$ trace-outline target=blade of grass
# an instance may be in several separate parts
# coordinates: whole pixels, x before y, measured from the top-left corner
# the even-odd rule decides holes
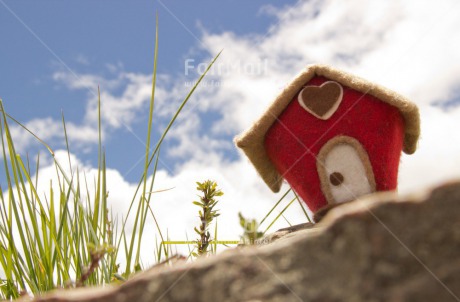
[[[66,124],[65,120],[64,113],[65,112],[61,111],[61,119],[63,127],[64,135],[66,146],[68,160],[70,172],[72,176],[73,174],[72,164],[70,154],[70,149],[67,132],[66,128]]]
[[[163,132],[154,149],[149,159],[147,166],[148,167],[150,166],[167,134],[179,115],[182,110],[204,77],[210,69],[214,63],[220,55],[222,51],[216,55],[203,73],[189,92],[173,116]],[[128,210],[127,216],[129,216],[135,201],[141,185],[143,184],[144,180],[148,175],[144,172],[141,178],[136,189]],[[135,238],[132,237],[130,247],[128,251],[127,261],[126,268],[125,272],[129,275],[131,271],[131,265],[134,242]],[[137,230],[138,213],[137,212],[133,230],[133,234],[135,233],[134,230]],[[121,232],[124,232],[125,224],[123,224]],[[121,241],[118,241],[117,248],[120,246]],[[139,202],[142,203],[142,200]]]
[[[297,198],[293,198],[283,209],[270,224],[265,230],[263,233],[264,235],[270,228],[278,219],[289,207],[296,199]]]
[[[151,95],[149,109],[149,114],[147,130],[147,135],[145,147],[145,161],[143,173],[144,177],[142,182],[143,186],[141,197],[139,201],[140,205],[137,210],[136,217],[133,230],[133,234],[136,234],[137,229],[137,225],[138,221],[140,225],[139,228],[137,242],[138,242],[137,249],[137,253],[135,257],[134,265],[137,265],[139,261],[139,257],[142,233],[143,233],[143,226],[145,225],[144,218],[146,212],[146,205],[147,177],[150,164],[149,161],[150,149],[151,133],[153,121],[153,116],[155,100],[156,74],[157,69],[158,49],[158,17],[157,15],[156,20],[155,44],[154,51],[154,56],[153,69],[152,82]],[[126,270],[129,275],[130,272],[131,260],[136,238],[136,236],[132,236],[129,251],[127,257],[127,265]]]
[[[276,203],[260,222],[259,225],[263,225],[262,224],[269,216],[274,210],[288,194],[292,189],[290,187]]]
[[[162,237],[161,231],[153,213],[153,211],[150,206],[150,200],[152,193],[149,193],[148,198],[144,198],[145,206],[147,210],[143,212],[143,214],[139,228],[138,237],[138,243],[135,263],[139,263],[141,246],[142,238],[142,236],[144,232],[145,224],[148,212],[149,209],[151,213],[154,218],[155,222],[155,224],[160,235]],[[159,157],[160,153],[158,153],[156,159],[152,176],[151,186],[150,187],[150,191],[152,191],[156,173],[157,170]]]
[[[214,249],[214,254],[218,253],[217,252],[217,243],[218,239],[217,237],[218,233],[217,235],[218,225],[218,220],[216,217],[215,222],[214,239],[214,245],[213,243]]]
[[[101,129],[101,110],[100,91],[98,86],[98,165],[97,182],[95,186],[96,190],[94,200],[93,218],[92,221],[93,225],[93,229],[96,231],[100,214],[100,210],[101,196],[104,192],[101,192],[101,180],[102,174],[101,176],[102,170],[101,164],[102,149],[101,151],[102,146]],[[97,245],[94,237],[92,242]]]

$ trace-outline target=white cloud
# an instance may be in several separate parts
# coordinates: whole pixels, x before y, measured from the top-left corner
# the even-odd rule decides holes
[[[86,65],[86,66],[90,64],[90,62],[89,58],[82,54],[78,54],[75,58],[75,61],[80,64],[82,65]]]
[[[125,72],[120,72],[115,78],[109,79],[96,75],[86,74],[76,76],[67,72],[60,71],[53,75],[54,80],[61,82],[71,89],[88,89],[88,96],[84,119],[85,124],[97,125],[98,119],[98,103],[97,86],[101,87],[100,97],[101,101],[101,116],[103,125],[111,129],[117,129],[123,127],[129,128],[131,124],[136,122],[138,119],[137,115],[142,115],[148,106],[151,94],[151,83],[152,79],[151,75],[138,74]],[[161,88],[156,91],[157,97],[162,97],[163,92]],[[113,91],[121,89],[122,93],[118,94]]]
[[[441,3],[426,1],[365,1],[357,0],[340,3],[333,1],[317,1],[299,2],[298,6],[277,12],[278,23],[270,28],[266,36],[256,37],[241,37],[229,32],[215,34],[204,32],[203,41],[211,54],[224,47],[221,63],[228,64],[242,59],[244,65],[262,59],[268,59],[269,71],[256,76],[242,72],[226,74],[221,77],[222,85],[214,91],[212,101],[224,116],[216,126],[223,131],[239,132],[247,128],[261,113],[273,99],[279,89],[307,64],[318,62],[333,65],[382,84],[409,97],[421,107],[422,137],[416,156],[404,156],[401,167],[400,188],[402,192],[421,188],[427,185],[460,176],[456,164],[460,159],[460,144],[454,131],[460,127],[458,109],[442,110],[431,105],[449,101],[460,84],[460,67],[452,62],[460,61],[460,10],[458,1],[445,1]]]
[[[85,112],[81,122],[66,122],[66,128],[69,139],[74,147],[86,147],[98,142],[98,85],[100,88],[102,133],[105,138],[115,131],[121,128],[131,131],[131,125],[147,120],[147,112],[151,96],[152,75],[139,74],[120,71],[115,78],[106,78],[98,75],[88,74],[76,74],[57,70],[53,75],[54,80],[72,90],[87,90],[87,95]],[[60,145],[64,143],[64,133],[61,119],[45,118],[35,118],[24,123],[25,127],[47,143]],[[176,94],[172,92],[166,93],[161,84],[167,82],[169,76],[159,75],[157,80],[160,84],[155,91],[155,99],[161,116],[170,115],[176,102],[168,102],[164,99],[178,99]],[[29,147],[37,144],[37,140],[20,126],[11,122],[11,131],[16,143],[16,148],[19,152],[23,152]]]
[[[422,123],[421,136],[418,149],[416,153],[410,156],[403,156],[399,178],[400,180],[400,193],[410,193],[422,188],[427,188],[454,179],[460,180],[460,174],[459,170],[460,164],[460,137],[457,133],[460,125],[460,106],[446,112],[438,107],[433,107],[423,106],[421,109]]]
[[[374,80],[410,97],[419,104],[427,104],[445,97],[458,82],[460,67],[451,63],[460,60],[460,42],[458,29],[460,25],[460,10],[454,10],[458,5],[458,1],[445,1],[441,4],[427,1],[375,1],[369,2],[357,0],[340,3],[332,1],[310,1],[278,13],[279,22],[272,28],[266,36],[256,37],[240,37],[228,32],[220,34],[204,33],[203,42],[211,55],[224,48],[220,63],[229,65],[238,60],[247,65],[262,59],[268,60],[268,72],[255,76],[240,72],[227,74],[221,78],[224,88],[216,91],[213,102],[222,109],[225,115],[223,123],[239,131],[245,129],[250,121],[255,119],[273,98],[278,90],[308,63],[325,63],[354,72],[364,77]]]
[[[62,122],[49,117],[46,118],[38,118],[30,120],[22,125],[45,142],[56,141],[65,144],[65,135]],[[97,143],[98,137],[97,129],[88,125],[80,125],[70,122],[66,122],[66,129],[68,137],[72,137],[72,142],[75,142],[74,147],[78,147],[82,145],[89,145]],[[40,143],[36,138],[21,126],[10,121],[9,126],[12,138],[17,152],[21,153],[30,148],[28,147],[39,145]]]
[[[45,118],[41,119],[32,119],[23,125],[33,133],[40,133],[41,139],[46,140],[53,138],[63,138],[63,133],[62,127],[51,118]],[[23,128],[21,126],[11,123],[10,126],[11,137],[13,138],[14,144],[17,151],[23,151],[33,143],[37,143],[37,140]]]

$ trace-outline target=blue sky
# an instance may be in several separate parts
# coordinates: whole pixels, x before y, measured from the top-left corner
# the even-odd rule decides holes
[[[92,74],[109,79],[116,77],[114,67],[134,73],[150,74],[152,70],[155,34],[155,19],[157,13],[159,20],[159,50],[158,73],[172,76],[184,74],[184,61],[191,58],[195,65],[210,57],[202,48],[200,38],[203,31],[218,33],[229,31],[242,35],[255,34],[265,34],[275,17],[262,12],[262,7],[270,2],[257,1],[245,2],[223,1],[202,1],[198,2],[178,1],[171,2],[153,1],[138,1],[135,5],[124,1],[72,1],[64,3],[57,1],[3,1],[1,7],[1,19],[2,55],[0,59],[3,75],[0,88],[0,94],[9,113],[20,121],[25,122],[33,118],[52,118],[59,119],[62,111],[67,121],[79,123],[84,116],[86,95],[97,88],[71,90],[52,78],[58,70],[75,74]],[[121,171],[129,171],[144,150],[142,143],[123,127],[107,135],[105,143],[110,166]],[[139,121],[132,124],[130,130],[144,140],[145,135],[146,113],[135,117]],[[94,144],[84,153],[80,153],[83,159],[95,165]],[[63,139],[52,139],[49,143],[55,148],[62,147]],[[176,159],[164,155],[164,161],[173,168]],[[127,180],[137,181],[139,173],[126,173]],[[228,157],[233,158],[236,153],[228,149]],[[195,79],[196,73],[190,73],[190,81]],[[106,88],[102,83],[98,83],[103,92]],[[287,1],[282,4],[287,5],[295,1]],[[73,150],[72,137],[69,138]],[[31,148],[32,154],[37,148]],[[115,89],[113,93],[121,93]]]
[[[195,210],[191,202],[195,195],[195,180],[216,179],[226,194],[222,197],[220,222],[222,235],[234,240],[239,235],[238,210],[251,217],[262,218],[280,197],[268,189],[248,161],[233,145],[233,136],[248,128],[289,81],[309,63],[325,63],[368,79],[403,94],[417,104],[421,113],[422,133],[417,152],[413,156],[402,156],[399,178],[399,192],[405,194],[460,177],[460,137],[457,132],[460,127],[460,64],[460,14],[460,3],[456,0],[448,0],[437,3],[425,0],[366,1],[362,0],[339,1],[325,0],[269,2],[265,1],[138,1],[129,3],[118,1],[0,1],[0,71],[0,95],[8,112],[26,125],[55,149],[57,158],[66,163],[60,117],[62,109],[66,117],[73,162],[90,176],[95,174],[97,145],[96,92],[99,84],[103,109],[104,145],[107,151],[110,202],[117,213],[125,213],[140,174],[139,165],[143,154],[153,58],[156,12],[159,19],[159,37],[158,80],[156,94],[155,137],[159,134],[189,89],[188,82],[195,80],[203,62],[208,62],[223,49],[212,75],[199,87],[172,129],[163,147],[160,167],[156,180],[156,189],[175,188],[156,195],[155,204],[160,223],[177,240],[184,239],[184,232],[196,224]],[[20,154],[47,153],[17,127],[11,127]],[[41,167],[42,191],[46,193],[50,178],[56,177],[49,159],[44,154]],[[285,213],[286,219],[293,223],[305,222],[297,204]],[[283,220],[272,228],[283,227],[288,223]]]

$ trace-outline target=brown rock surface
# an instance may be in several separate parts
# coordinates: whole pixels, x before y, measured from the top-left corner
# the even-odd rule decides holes
[[[281,238],[264,246],[233,249],[217,256],[187,264],[179,264],[174,267],[147,271],[118,287],[110,287],[103,289],[86,289],[71,291],[57,291],[43,297],[39,301],[108,301],[129,302],[140,301],[352,301],[460,301],[460,183],[452,183],[436,189],[428,195],[398,199],[393,194],[380,194],[332,209],[320,223],[315,226],[285,233]]]

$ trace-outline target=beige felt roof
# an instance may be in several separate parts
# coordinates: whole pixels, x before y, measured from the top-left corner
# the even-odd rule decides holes
[[[270,160],[264,147],[265,134],[285,108],[304,85],[315,76],[323,76],[363,93],[371,95],[399,109],[405,121],[405,133],[403,151],[409,155],[415,152],[420,132],[420,122],[418,108],[406,98],[388,89],[355,76],[338,70],[325,65],[309,65],[299,74],[292,81],[275,99],[265,112],[253,125],[253,126],[235,138],[235,144],[243,150],[265,182],[274,192],[279,192],[283,179]]]

